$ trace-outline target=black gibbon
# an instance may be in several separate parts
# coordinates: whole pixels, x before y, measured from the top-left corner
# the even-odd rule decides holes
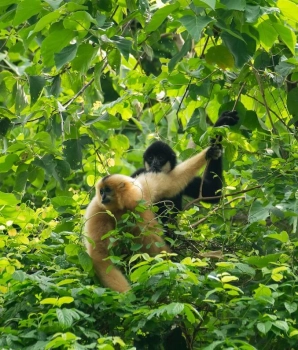
[[[174,214],[182,210],[182,200],[183,194],[192,198],[197,198],[200,196],[209,198],[204,201],[211,203],[218,203],[220,198],[211,198],[209,197],[219,196],[223,181],[222,178],[222,156],[217,159],[211,159],[205,171],[204,179],[198,176],[193,178],[192,180],[180,193],[173,197],[165,197],[157,204],[159,209],[158,214],[164,224],[168,222],[171,216],[167,213],[170,211],[166,208],[171,208],[172,213]],[[175,153],[170,146],[161,141],[156,141],[146,149],[143,156],[144,164],[144,168],[139,169],[130,176],[135,177],[141,174],[151,172],[156,173],[160,172],[169,173],[177,166],[177,158]],[[236,111],[222,113],[213,127],[225,126],[223,125],[231,126],[236,125],[239,119]],[[219,147],[221,147],[222,136],[218,136],[217,138],[211,140],[211,145],[218,143]],[[200,189],[202,189],[202,193],[200,193]]]
[[[112,262],[108,260],[109,254],[108,250],[109,244],[109,238],[102,239],[103,236],[110,231],[115,229],[116,225],[115,220],[119,220],[124,213],[134,210],[140,201],[144,200],[148,206],[147,210],[140,214],[143,220],[134,227],[131,232],[142,245],[142,251],[147,252],[154,256],[162,251],[166,251],[170,252],[170,248],[166,245],[163,239],[159,234],[163,233],[155,218],[155,214],[150,210],[150,205],[162,198],[170,198],[181,192],[194,177],[199,169],[200,169],[206,164],[206,160],[221,157],[221,149],[216,145],[206,149],[175,167],[171,172],[150,172],[141,174],[135,178],[117,174],[107,176],[100,180],[96,185],[96,193],[87,208],[85,216],[86,221],[85,230],[90,240],[86,240],[86,245],[88,253],[92,259],[95,271],[104,286],[108,287],[116,291],[124,292],[130,289],[129,283],[121,272]],[[144,230],[148,234],[141,234]],[[164,245],[160,244],[156,245],[155,243],[164,243]]]

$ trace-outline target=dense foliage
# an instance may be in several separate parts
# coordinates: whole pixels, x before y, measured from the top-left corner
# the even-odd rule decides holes
[[[0,7],[0,272],[0,349],[205,349],[295,349],[298,341],[298,273],[297,269],[298,197],[297,185],[298,65],[297,46],[298,0],[166,0],[162,1],[134,0],[0,0]],[[96,179],[109,173],[129,174],[142,165],[142,153],[153,139],[162,139],[172,146],[182,161],[208,144],[208,137],[215,134],[211,127],[221,111],[234,109],[240,113],[240,124],[230,129],[220,127],[225,151],[225,186],[221,204],[212,206],[201,201],[187,205],[169,242],[173,245],[173,255],[150,258],[133,245],[128,255],[111,257],[126,273],[133,285],[132,291],[121,294],[102,288],[94,276],[92,264],[83,246],[83,215]],[[129,245],[130,235],[119,227],[114,239]],[[203,254],[214,250],[216,258]]]

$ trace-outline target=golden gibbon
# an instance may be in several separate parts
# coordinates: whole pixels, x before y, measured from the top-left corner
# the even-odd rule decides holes
[[[170,248],[166,244],[161,236],[162,230],[157,221],[154,214],[150,209],[150,205],[164,198],[170,198],[176,195],[182,191],[196,175],[197,171],[203,167],[208,159],[215,159],[221,156],[221,149],[215,145],[206,149],[175,167],[172,171],[167,173],[161,172],[151,172],[143,173],[135,178],[123,175],[116,174],[107,176],[98,181],[96,185],[96,193],[87,208],[85,216],[86,221],[85,228],[87,236],[86,245],[88,253],[92,259],[95,271],[101,282],[105,286],[119,292],[124,292],[130,289],[130,285],[119,269],[108,259],[109,255],[108,249],[110,242],[108,238],[102,239],[102,237],[110,231],[115,229],[116,225],[115,220],[119,220],[127,211],[133,211],[142,199],[149,208],[140,214],[143,220],[142,222],[135,225],[131,232],[142,245],[141,251],[150,253],[151,257],[163,251],[170,252]],[[150,234],[142,234],[142,231],[146,232]],[[108,211],[114,215],[109,215]]]

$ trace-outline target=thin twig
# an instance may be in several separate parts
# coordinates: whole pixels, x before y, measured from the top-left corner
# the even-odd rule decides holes
[[[201,219],[196,222],[190,226],[192,229],[198,226],[205,221],[217,211],[222,208],[222,206],[218,206],[213,209],[213,210],[208,213],[208,215]],[[225,203],[224,204],[224,205],[228,205],[234,201],[246,198],[243,196],[240,196],[233,198],[229,201]]]
[[[259,73],[253,66],[252,68],[259,86],[260,91],[262,98],[264,102],[264,106],[265,106],[268,117],[270,121],[273,133],[277,135],[277,132],[274,126],[274,124],[271,115],[270,110],[267,103],[265,94],[262,83]]]
[[[223,195],[207,197],[200,197],[186,204],[183,210],[186,210],[193,205],[201,201],[203,201],[215,199],[221,199],[232,196],[245,193],[262,187],[261,185],[257,185],[257,186],[247,189]]]
[[[73,103],[87,88],[94,82],[94,76],[90,81],[79,90],[73,97],[64,104],[63,105],[63,106],[66,110],[72,102]]]

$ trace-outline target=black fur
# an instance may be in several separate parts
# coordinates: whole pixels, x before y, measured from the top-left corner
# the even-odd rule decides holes
[[[220,195],[223,181],[222,176],[222,156],[217,157],[218,152],[222,147],[220,142],[222,138],[221,136],[211,140],[211,147],[206,155],[209,160],[208,166],[206,170],[202,187],[202,197],[212,197]],[[177,158],[175,153],[170,146],[161,141],[157,141],[148,147],[143,156],[144,164],[149,164],[149,169],[141,168],[132,174],[132,177],[136,177],[142,173],[147,171],[152,172],[159,172],[163,171],[162,167],[168,162],[170,163],[170,171],[177,165]],[[160,216],[163,223],[168,223],[170,215],[167,213],[169,208],[171,208],[174,215],[178,211],[182,211],[182,200],[183,194],[192,198],[198,198],[200,194],[200,190],[202,182],[202,177],[195,177],[187,186],[184,191],[173,198],[166,198],[158,204],[159,209],[157,214]],[[239,118],[236,111],[222,113],[214,126],[217,127],[225,125],[231,126],[237,124]],[[219,198],[205,199],[206,202],[213,203],[219,202]]]

